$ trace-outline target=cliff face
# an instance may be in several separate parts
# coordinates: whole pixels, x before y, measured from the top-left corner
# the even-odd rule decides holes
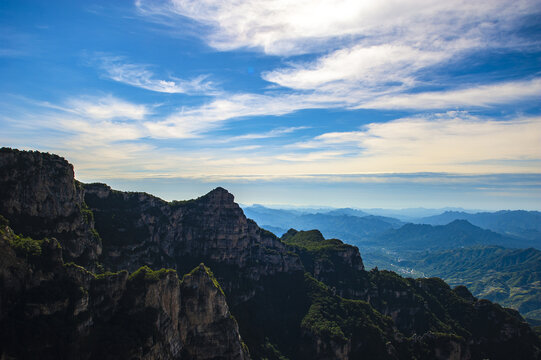
[[[0,358],[33,359],[38,354],[41,359],[207,359],[217,358],[243,360],[250,357],[241,340],[236,322],[230,313],[224,296],[208,268],[202,264],[181,282],[174,270],[153,271],[144,267],[129,275],[126,271],[96,275],[75,264],[64,264],[62,260],[62,250],[56,240],[37,241],[25,237],[26,244],[5,224],[0,228],[0,249],[2,256],[0,267]]]
[[[101,252],[101,246],[99,237],[94,229],[94,221],[90,212],[85,208],[83,188],[74,179],[73,167],[64,159],[56,155],[47,154],[36,152],[28,152],[2,148],[0,152],[0,214],[8,218],[14,231],[36,238],[51,237],[57,238],[63,248],[65,257],[86,265],[91,265],[97,259]]]
[[[98,231],[105,240],[101,259],[107,268],[132,270],[142,265],[173,267],[184,273],[203,261],[214,269],[219,280],[229,294],[235,294],[233,300],[240,299],[245,300],[253,295],[253,288],[241,288],[240,280],[256,281],[262,278],[280,273],[302,271],[302,266],[297,256],[288,253],[283,243],[271,233],[261,229],[252,221],[246,218],[231,194],[222,188],[217,188],[206,195],[194,200],[169,203],[145,193],[129,193],[116,191],[103,184],[85,184],[85,199],[95,216]],[[235,273],[234,277],[224,275]]]
[[[181,337],[184,344],[191,357],[197,359],[215,359],[219,354],[230,359],[241,360],[248,359],[249,355],[246,345],[241,341],[237,323],[230,312],[223,291],[209,268],[201,265],[182,278],[181,291],[183,295],[182,308],[181,328],[187,330],[182,332]],[[235,331],[224,331],[224,329],[232,329]]]

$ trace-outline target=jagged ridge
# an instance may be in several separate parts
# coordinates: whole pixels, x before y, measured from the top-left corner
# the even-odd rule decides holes
[[[77,276],[90,278],[90,284],[102,284],[102,292],[121,288],[126,277],[126,291],[114,291],[110,298],[120,302],[91,300],[100,304],[121,304],[116,313],[114,305],[104,310],[104,315],[117,314],[116,322],[104,321],[99,333],[111,336],[93,338],[96,344],[108,344],[107,340],[122,336],[122,325],[145,340],[145,320],[151,319],[160,336],[152,337],[152,342],[136,341],[122,350],[126,354],[148,354],[149,358],[173,358],[179,347],[170,345],[180,341],[186,350],[190,339],[199,339],[200,331],[185,331],[178,336],[166,324],[174,322],[166,304],[150,302],[152,317],[148,316],[147,295],[161,292],[145,285],[147,280],[171,276],[169,271],[155,272],[149,268],[174,267],[183,274],[203,260],[212,268],[239,323],[239,330],[255,358],[279,358],[283,356],[298,359],[354,358],[366,355],[388,359],[479,358],[488,357],[496,359],[519,355],[523,358],[539,358],[540,341],[518,314],[486,301],[478,301],[463,289],[453,290],[439,279],[407,280],[391,272],[364,272],[359,252],[343,246],[330,240],[329,253],[318,253],[322,246],[287,245],[246,218],[227,190],[219,188],[196,200],[169,203],[147,194],[117,192],[102,184],[84,185],[85,197],[103,239],[103,251],[96,269],[115,270],[126,268],[132,271],[143,265],[148,265],[130,278],[126,272],[99,276],[107,281],[100,282],[82,268],[72,265]],[[205,323],[201,304],[220,308],[215,301],[202,301],[222,293],[209,275],[206,282],[214,294],[196,295],[190,308],[195,310],[192,324]],[[18,284],[14,288],[26,289],[27,284],[8,266],[2,276],[2,284]],[[1,304],[14,303],[19,310],[33,304],[27,296],[12,290],[1,293],[16,294]],[[62,294],[69,286],[58,288],[53,280],[52,292],[48,287],[38,287],[33,294]],[[15,322],[26,313],[4,312],[2,304],[2,328],[6,332],[10,325],[8,313],[13,314]],[[21,207],[5,215],[20,219],[28,210]],[[53,341],[48,348],[66,356],[66,349]],[[199,289],[200,281],[186,281],[187,292]],[[238,339],[233,328],[220,332],[227,339]],[[329,260],[329,266],[309,267],[306,258],[316,263]],[[47,171],[30,163],[28,173],[41,169],[48,184]],[[21,241],[21,245],[10,242],[10,247],[25,249],[32,242]],[[240,356],[241,343],[224,358]],[[67,297],[69,304],[75,304],[71,297],[62,295],[63,302],[53,304],[61,309]],[[81,241],[75,236],[62,240],[67,245]],[[179,357],[205,358],[202,354],[190,355],[181,351]],[[17,181],[17,171],[9,170],[8,180]],[[55,192],[39,201],[54,203]],[[101,320],[99,306],[88,311]],[[131,309],[141,316],[133,323]],[[313,270],[313,275],[303,273],[305,269]],[[33,156],[52,156],[32,152]],[[336,272],[340,268],[348,269],[345,273]],[[2,150],[10,156],[17,152]],[[160,298],[172,298],[161,293]],[[54,220],[53,212],[46,215]],[[21,197],[17,193],[8,198]],[[12,255],[8,263],[15,263]],[[337,294],[352,298],[346,300]]]

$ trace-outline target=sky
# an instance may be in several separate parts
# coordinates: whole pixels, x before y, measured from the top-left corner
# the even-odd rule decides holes
[[[453,206],[480,209],[541,209],[541,0],[486,1],[396,0],[233,0],[42,1],[0,0],[0,146],[57,153],[74,165],[77,179],[84,182],[104,182],[120,190],[145,191],[169,200],[199,197],[218,185],[226,188],[243,204],[392,208]]]

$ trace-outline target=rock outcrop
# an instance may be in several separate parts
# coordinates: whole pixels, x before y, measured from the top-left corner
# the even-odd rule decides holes
[[[37,152],[19,151],[6,148],[0,148],[0,214],[9,219],[11,225],[15,232],[36,238],[51,237],[57,238],[63,248],[64,256],[68,259],[84,265],[91,266],[101,253],[101,245],[99,236],[94,229],[94,222],[92,214],[86,207],[84,200],[84,192],[80,184],[74,178],[73,166],[59,156]]]
[[[202,264],[184,276],[181,283],[182,303],[181,314],[181,328],[186,330],[181,332],[181,338],[187,352],[195,359],[215,359],[220,356],[230,359],[240,360],[249,359],[248,349],[241,339],[238,330],[238,324],[230,312],[225,299],[225,294],[209,268]],[[223,329],[233,329],[228,331]]]
[[[86,202],[95,215],[97,229],[104,240],[101,260],[108,269],[115,270],[124,269],[133,270],[142,265],[172,267],[183,273],[203,262],[212,268],[227,293],[231,295],[231,301],[243,301],[253,296],[255,288],[242,285],[247,281],[257,281],[263,277],[303,270],[298,257],[288,252],[284,244],[273,234],[260,228],[252,221],[246,218],[231,194],[222,188],[218,188],[195,200],[169,203],[145,193],[132,193],[115,191],[103,184],[89,184],[84,186]],[[236,277],[224,276],[235,272]]]
[[[241,360],[249,359],[249,354],[239,335],[237,323],[230,313],[224,295],[209,269],[202,264],[180,281],[175,270],[162,270],[156,271],[144,267],[129,275],[127,271],[96,275],[73,263],[64,264],[62,260],[62,249],[55,239],[38,241],[28,238],[19,238],[3,221],[0,230],[0,251],[2,255],[0,266],[0,359],[35,359],[38,353],[40,359],[227,359]]]

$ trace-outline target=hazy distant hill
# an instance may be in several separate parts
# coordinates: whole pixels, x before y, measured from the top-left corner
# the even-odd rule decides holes
[[[277,236],[285,233],[288,229],[293,228],[301,230],[319,229],[326,238],[338,238],[350,243],[356,243],[370,239],[388,230],[402,226],[403,224],[400,220],[392,218],[379,216],[369,215],[361,211],[352,209],[338,209],[323,213],[308,214],[299,212],[294,210],[284,210],[272,209],[258,205],[243,208],[244,212],[248,218],[253,219],[264,228],[274,232],[278,232]]]
[[[405,261],[400,264],[405,267],[411,267],[427,276],[435,276],[440,277],[453,286],[464,285],[477,297],[488,299],[518,310],[525,316],[530,318],[541,319],[541,251],[533,249],[511,249],[490,246],[448,250],[425,254],[412,261]]]
[[[373,215],[390,217],[399,219],[405,222],[413,222],[419,219],[432,216],[438,215],[444,212],[452,211],[453,212],[461,212],[474,213],[479,211],[475,210],[461,208],[451,207],[447,207],[436,209],[419,207],[417,208],[391,209],[374,208],[364,209],[361,210],[365,212]]]
[[[372,215],[372,214],[365,212],[361,210],[349,208],[342,208],[334,210],[333,210],[326,212],[321,212],[319,213],[324,213],[328,215],[338,216],[341,215],[345,215],[361,217]]]
[[[537,248],[541,248],[541,212],[537,211],[530,211],[518,210],[514,211],[506,210],[493,212],[468,213],[464,212],[450,211],[445,212],[439,215],[432,216],[419,219],[414,222],[433,225],[444,225],[458,219],[466,220],[477,226],[511,236],[534,240],[537,240]]]
[[[518,248],[523,247],[528,247],[531,242],[526,240],[510,238],[498,233],[475,226],[465,220],[456,220],[446,225],[439,225],[435,226],[423,224],[407,224],[398,229],[392,229],[376,237],[374,241],[373,245],[378,245],[390,249],[423,250],[454,249],[452,248],[468,247],[476,245],[495,245]]]

